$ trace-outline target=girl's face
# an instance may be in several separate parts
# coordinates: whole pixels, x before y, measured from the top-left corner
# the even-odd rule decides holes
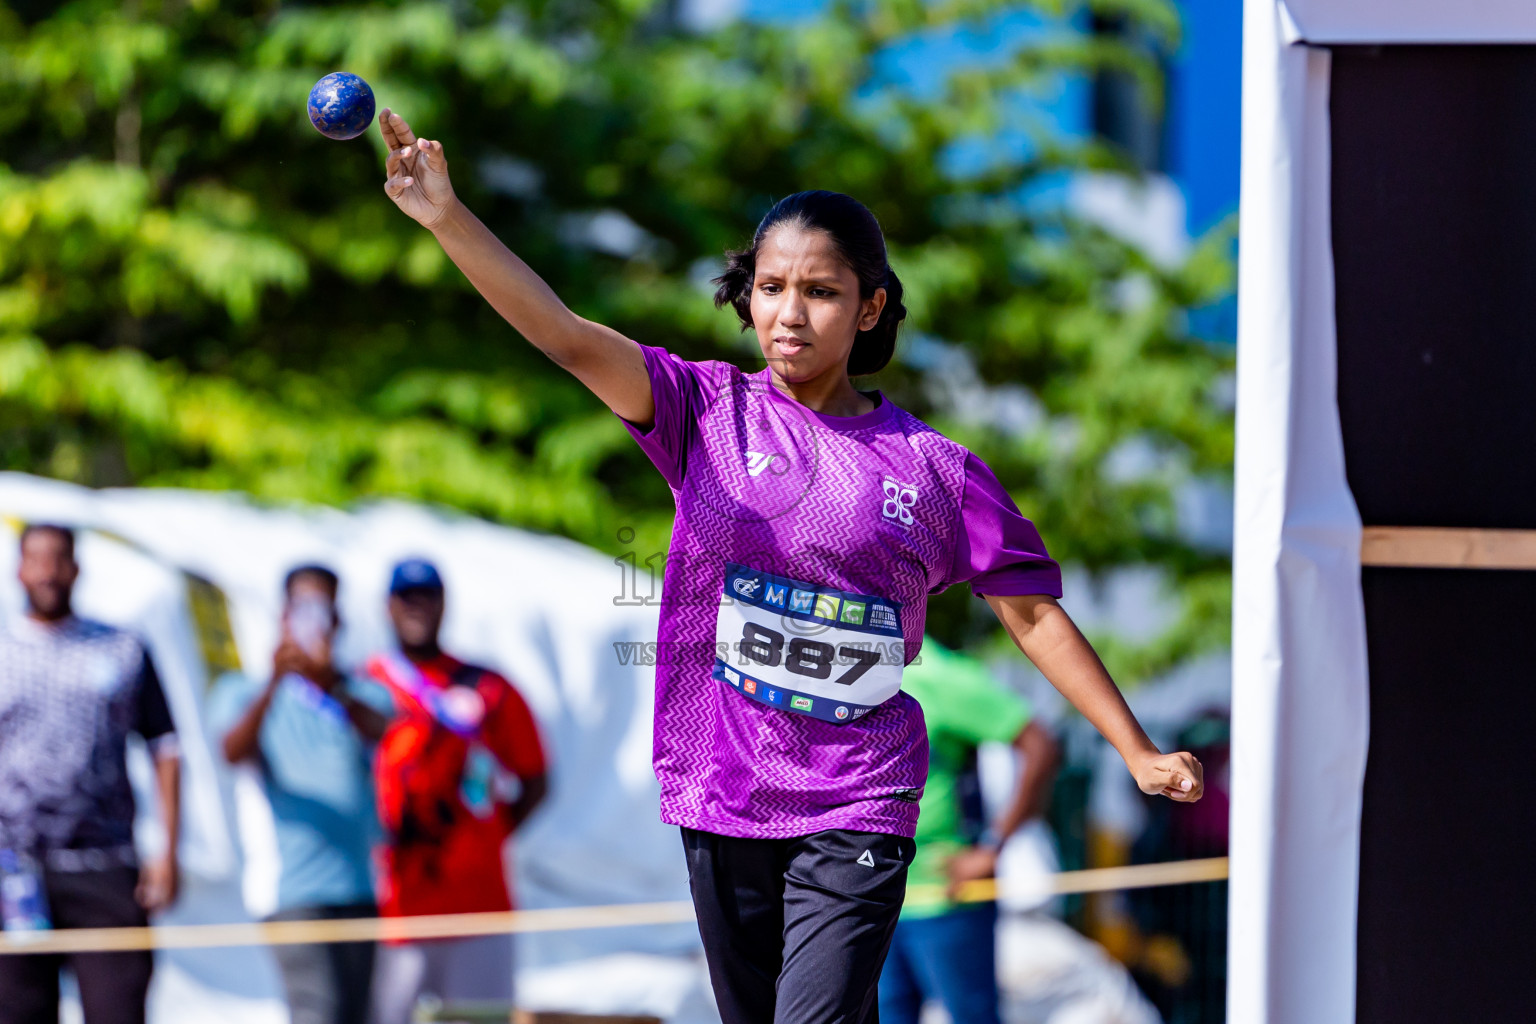
[[[765,358],[782,382],[805,383],[833,371],[843,374],[858,331],[876,325],[887,294],[882,287],[870,299],[860,299],[857,275],[843,262],[829,233],[787,224],[772,229],[758,248],[750,307],[752,322]]]

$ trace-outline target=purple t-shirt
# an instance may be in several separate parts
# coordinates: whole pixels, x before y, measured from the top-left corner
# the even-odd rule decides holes
[[[839,828],[913,836],[927,768],[927,741],[921,707],[897,688],[902,667],[919,654],[928,595],[967,581],[978,595],[1061,594],[1060,569],[990,470],[967,450],[885,399],[870,413],[843,418],[816,413],[773,388],[766,369],[749,375],[724,362],[689,362],[658,348],[643,348],[656,410],[651,429],[628,428],[673,489],[677,513],[663,581],[656,675],[654,758],[664,822],[730,836],[783,839]]]

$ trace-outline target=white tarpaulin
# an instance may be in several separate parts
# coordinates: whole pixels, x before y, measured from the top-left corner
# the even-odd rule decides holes
[[[1285,10],[1273,0],[1247,0],[1245,22],[1236,474],[1235,491],[1231,879],[1228,1019],[1236,1024],[1341,1024],[1353,1020],[1359,832],[1368,725],[1364,612],[1360,584],[1360,520],[1346,482],[1337,402],[1332,265],[1329,220],[1328,51],[1286,44]]]
[[[284,572],[303,561],[328,563],[341,575],[339,660],[352,665],[388,643],[384,607],[388,568],[400,557],[423,554],[440,565],[449,594],[443,645],[455,655],[498,668],[517,682],[540,722],[551,757],[551,797],[514,842],[519,905],[541,907],[687,899],[686,876],[676,831],[660,824],[650,759],[653,669],[619,657],[615,646],[655,639],[656,607],[621,605],[621,569],[610,558],[574,543],[401,504],[381,504],[354,511],[260,507],[237,496],[162,490],[94,491],[16,474],[0,474],[0,514],[10,522],[54,521],[81,526],[79,613],[134,629],[152,647],[186,751],[184,863],[187,894],[167,922],[234,920],[270,901],[276,870],[264,802],[221,763],[200,724],[208,658],[220,632],[206,601],[194,608],[192,574],[213,583],[227,601],[228,625],[243,668],[261,677],[270,671]],[[693,924],[524,936],[517,951],[524,1004],[572,1010],[648,1012],[676,1022],[714,1020]],[[158,1020],[282,1020],[275,975],[264,955],[229,949],[163,955],[152,1002]],[[0,614],[20,613],[14,542],[0,545]],[[153,818],[151,789],[141,785],[141,817]],[[141,829],[146,846],[156,843],[156,829]],[[135,773],[147,782],[147,761]]]
[[[1536,42],[1536,4],[1528,0],[1302,0],[1280,0],[1289,27],[1290,41],[1303,40],[1317,45],[1435,43],[1501,43]]]

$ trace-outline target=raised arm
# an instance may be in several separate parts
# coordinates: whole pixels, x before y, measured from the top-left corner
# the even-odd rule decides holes
[[[1203,772],[1198,760],[1186,752],[1161,754],[1144,732],[1094,650],[1054,598],[1041,595],[1024,596],[986,596],[986,600],[1020,649],[1064,696],[1097,728],[1121,755],[1143,793],[1164,795],[1181,802],[1195,802],[1203,794]]]
[[[418,138],[400,115],[385,107],[378,120],[388,150],[386,192],[399,208],[432,232],[444,250],[486,300],[521,334],[558,364],[573,374],[618,415],[640,426],[649,426],[654,418],[654,404],[642,352],[635,342],[608,327],[581,318],[566,307],[553,290],[457,199],[451,184],[442,143]]]

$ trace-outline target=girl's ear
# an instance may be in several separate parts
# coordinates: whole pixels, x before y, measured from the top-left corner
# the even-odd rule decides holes
[[[887,299],[886,289],[882,287],[876,290],[870,298],[863,301],[861,305],[861,315],[857,326],[860,331],[871,329],[878,323]]]

